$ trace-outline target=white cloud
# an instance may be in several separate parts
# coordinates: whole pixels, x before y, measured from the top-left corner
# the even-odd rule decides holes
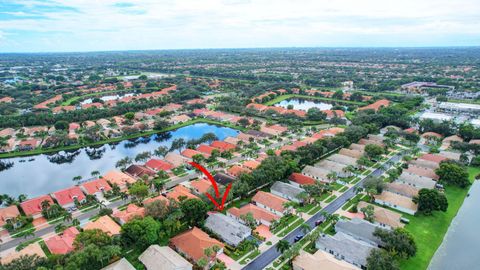
[[[24,32],[37,42],[37,48],[26,49],[33,51],[85,50],[148,49],[214,47],[311,46],[350,46],[385,45],[381,41],[394,37],[399,41],[399,35],[409,36],[406,45],[434,45],[439,36],[443,43],[437,45],[456,45],[455,40],[448,41],[450,36],[465,35],[478,43],[480,39],[480,7],[477,0],[460,0],[456,1],[438,0],[404,0],[400,1],[372,0],[361,1],[355,0],[254,0],[149,0],[143,1],[83,0],[47,1],[17,1],[28,6],[22,11],[7,11],[13,15],[17,14],[19,18],[15,20],[0,20],[0,29],[7,33]],[[42,19],[33,19],[26,16],[40,4],[49,8],[34,11],[46,17]],[[12,50],[0,44],[0,51]],[[425,42],[427,36],[432,36],[431,44]],[[360,43],[358,37],[370,41]],[[55,10],[60,6],[66,6],[70,8]],[[131,5],[115,5],[119,3],[131,3]]]

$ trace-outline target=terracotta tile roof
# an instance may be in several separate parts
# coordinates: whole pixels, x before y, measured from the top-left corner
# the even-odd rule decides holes
[[[66,229],[60,237],[60,235],[54,236],[44,241],[47,247],[52,254],[66,254],[74,250],[73,243],[75,239],[75,238],[79,233],[79,232],[75,227],[71,227],[67,229]]]
[[[186,158],[177,153],[171,152],[164,157],[164,158],[166,161],[170,163],[176,167],[180,166],[186,162]]]
[[[257,168],[261,163],[257,161],[253,160],[248,160],[246,161],[241,165],[251,170],[253,170]]]
[[[202,194],[207,192],[212,185],[210,181],[205,179],[201,179],[199,180],[195,180],[190,182],[190,184],[197,192]]]
[[[145,199],[143,202],[144,206],[145,205],[149,204],[155,201],[164,201],[167,205],[169,204],[169,200],[165,197],[162,195],[158,195],[158,196],[150,198]]]
[[[235,145],[222,141],[213,141],[211,144],[211,146],[220,150],[221,152],[235,149]]]
[[[437,163],[438,164],[443,161],[446,160],[447,160],[447,158],[440,155],[432,154],[425,154],[420,157],[420,159],[421,159]]]
[[[242,167],[238,165],[235,165],[227,169],[227,173],[235,177],[239,176],[242,173],[247,173],[252,172],[249,169]]]
[[[39,243],[37,242],[29,245],[19,251],[15,251],[15,250],[5,255],[2,255],[2,258],[0,258],[0,263],[4,265],[8,264],[14,260],[18,259],[23,256],[31,256],[36,255],[41,258],[46,258],[46,256]]]
[[[52,112],[54,113],[58,113],[64,111],[71,111],[76,110],[76,107],[74,106],[59,106],[52,108]]]
[[[105,179],[96,179],[98,180],[89,181],[82,184],[81,185],[86,193],[92,195],[98,192],[103,193],[101,192],[105,192],[111,190],[111,188],[109,184],[107,183]]]
[[[381,108],[384,107],[388,107],[390,103],[390,101],[385,99],[383,99],[375,102],[366,106],[360,108],[357,110],[361,110],[374,109],[372,110],[377,111]]]
[[[129,204],[125,210],[119,211],[113,214],[113,217],[117,218],[124,223],[125,223],[131,220],[136,217],[144,218],[145,214],[145,208],[141,207],[139,207],[132,203],[130,204]]]
[[[440,139],[443,138],[443,135],[440,134],[435,132],[426,132],[424,133],[420,136],[424,138],[429,137],[435,137]]]
[[[163,160],[157,159],[151,159],[145,163],[145,166],[152,169],[159,171],[168,171],[175,167],[171,164]]]
[[[232,137],[228,137],[224,139],[225,142],[235,145],[237,145],[240,140],[238,138]]]
[[[435,172],[433,169],[422,167],[417,166],[413,165],[410,165],[406,171],[417,175],[426,177],[431,178],[437,180],[439,179],[439,177]]]
[[[198,228],[194,226],[194,228],[171,239],[171,242],[174,247],[189,258],[193,259],[194,261],[198,261],[200,258],[205,257],[204,252],[205,249],[210,248],[216,245],[222,249],[225,245],[215,239],[210,237],[209,235]]]
[[[98,229],[110,235],[110,236],[115,235],[119,235],[121,230],[121,228],[113,219],[108,216],[102,216],[95,221],[91,221],[86,224],[83,229],[86,230],[91,230]]]
[[[205,153],[209,155],[211,155],[213,150],[219,150],[215,148],[204,144],[202,144],[198,146],[196,150],[200,152]]]
[[[271,107],[267,106],[266,106],[262,104],[251,103],[247,105],[247,108],[252,108],[258,111],[262,112],[267,110]]]
[[[325,110],[321,111],[324,112],[327,116],[327,118],[332,118],[336,116],[336,117],[340,118],[344,118],[345,116],[345,112],[341,110]]]
[[[192,159],[194,155],[201,155],[205,157],[206,158],[207,158],[211,155],[204,153],[191,149],[186,149],[182,151],[181,154],[182,155],[185,157]]]
[[[279,212],[284,212],[285,209],[283,205],[285,203],[289,201],[273,194],[266,192],[262,191],[258,191],[252,199],[253,202],[259,203],[266,206]]]
[[[272,222],[274,220],[278,220],[280,217],[264,209],[252,204],[248,204],[240,208],[233,207],[227,210],[230,214],[239,218],[243,215],[245,215],[248,213],[252,213],[254,219],[258,221],[264,220],[268,222]]]
[[[69,188],[55,192],[51,195],[56,199],[59,205],[63,206],[69,204],[74,203],[76,197],[79,203],[80,202],[84,200],[86,198],[84,194],[78,186],[74,186]]]
[[[16,205],[12,205],[4,208],[0,208],[0,227],[3,227],[6,223],[8,220],[16,218],[16,217],[20,216],[20,213]]]
[[[308,143],[309,142],[301,141],[297,141],[293,142],[292,146],[297,147],[295,148],[299,148],[307,145]]]
[[[47,195],[42,195],[44,196],[37,197],[26,201],[21,203],[20,206],[26,215],[33,215],[38,214],[42,212],[41,203],[46,200],[50,202],[50,205],[53,205],[54,203],[51,197]]]
[[[181,185],[177,185],[173,190],[168,193],[167,194],[167,198],[176,200],[177,201],[178,201],[180,197],[186,197],[189,199],[198,199],[198,197],[194,195],[185,187]]]
[[[144,166],[138,165],[132,164],[134,165],[129,166],[125,171],[129,174],[135,177],[142,177],[143,175],[152,176],[156,175],[156,172]]]
[[[292,173],[289,178],[289,180],[297,183],[300,185],[312,185],[316,183],[316,181],[312,178],[304,175],[300,173]]]
[[[103,104],[98,102],[93,102],[95,103],[84,104],[80,106],[84,109],[93,108],[93,107],[98,108],[102,108],[103,106]]]
[[[120,171],[115,170],[113,170],[104,175],[103,174],[103,179],[107,180],[111,185],[115,184],[119,186],[120,187],[125,186],[128,182],[128,184],[132,184],[136,182],[136,180],[132,177],[127,174]]]

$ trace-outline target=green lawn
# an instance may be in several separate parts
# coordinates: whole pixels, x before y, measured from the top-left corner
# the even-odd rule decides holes
[[[338,197],[336,195],[332,195],[332,196],[328,198],[325,202],[325,203],[329,203],[336,199]]]
[[[258,249],[254,249],[256,250],[254,251],[241,261],[240,262],[241,265],[243,265],[247,263],[247,259],[250,259],[250,261],[259,255],[260,255],[260,251]]]
[[[469,189],[461,189],[457,187],[446,187],[446,194],[449,204],[447,212],[436,212],[431,216],[417,216],[403,215],[409,219],[410,219],[410,223],[404,227],[414,236],[417,246],[417,255],[414,257],[408,260],[401,261],[400,265],[402,270],[416,270],[427,269],[431,259],[443,240],[445,234],[452,220],[456,215],[464,200],[467,194]],[[471,182],[474,180],[474,176],[480,173],[480,168],[469,167],[468,170]]]
[[[292,224],[286,229],[277,236],[284,237],[299,226],[305,222],[303,219],[300,218]]]

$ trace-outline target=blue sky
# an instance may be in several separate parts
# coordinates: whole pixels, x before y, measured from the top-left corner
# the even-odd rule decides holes
[[[127,50],[262,47],[315,47],[420,46],[480,46],[480,0],[404,0],[400,1],[384,0],[154,0],[135,1],[94,0],[0,0],[0,52],[37,52]]]

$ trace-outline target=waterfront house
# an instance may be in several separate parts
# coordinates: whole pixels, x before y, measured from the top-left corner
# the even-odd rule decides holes
[[[78,186],[75,186],[65,189],[52,193],[52,197],[56,200],[59,205],[66,209],[68,209],[76,206],[76,204],[81,204],[86,202],[86,196]]]
[[[134,178],[127,174],[120,171],[114,170],[112,170],[101,177],[106,180],[113,186],[113,185],[117,185],[120,189],[120,190],[125,191],[127,188],[127,186],[132,184],[136,182],[135,178]]]
[[[404,225],[401,221],[402,215],[396,212],[389,210],[385,208],[381,207],[362,201],[358,202],[357,210],[358,208],[360,212],[362,208],[364,208],[368,206],[372,206],[374,210],[374,223],[382,227],[390,229],[396,229],[394,228],[404,227]]]
[[[376,203],[390,207],[402,212],[412,215],[413,215],[417,212],[418,208],[417,204],[414,203],[411,198],[393,193],[388,191],[384,191],[379,195],[375,195],[374,198]]]
[[[157,159],[149,159],[145,164],[146,167],[158,172],[159,171],[169,171],[175,167],[171,164],[163,160]]]
[[[15,228],[16,228],[22,225],[18,220],[17,222],[17,218],[21,215],[16,205],[12,205],[4,208],[0,208],[0,236],[2,235],[1,232],[4,228],[5,225],[10,224]]]
[[[379,226],[362,219],[356,218],[351,219],[353,220],[344,220],[340,219],[335,225],[335,230],[338,234],[338,232],[344,233],[352,237],[357,240],[365,242],[373,246],[382,246],[383,243],[381,239],[373,235],[374,231],[377,229],[384,229]]]
[[[402,173],[398,178],[396,181],[402,183],[410,185],[420,189],[425,188],[429,189],[433,189],[435,187],[436,183],[433,179],[426,177],[421,176],[407,172],[402,172]]]
[[[47,195],[43,195],[20,203],[20,206],[25,214],[25,215],[30,216],[31,216],[35,219],[41,217],[42,215],[42,202],[44,201],[48,201],[50,205],[51,205],[55,204],[51,197]]]
[[[104,199],[104,193],[111,190],[112,189],[105,179],[100,178],[95,180],[86,182],[80,185],[80,187],[86,194],[90,195],[94,195],[98,200],[99,201],[103,201]]]

